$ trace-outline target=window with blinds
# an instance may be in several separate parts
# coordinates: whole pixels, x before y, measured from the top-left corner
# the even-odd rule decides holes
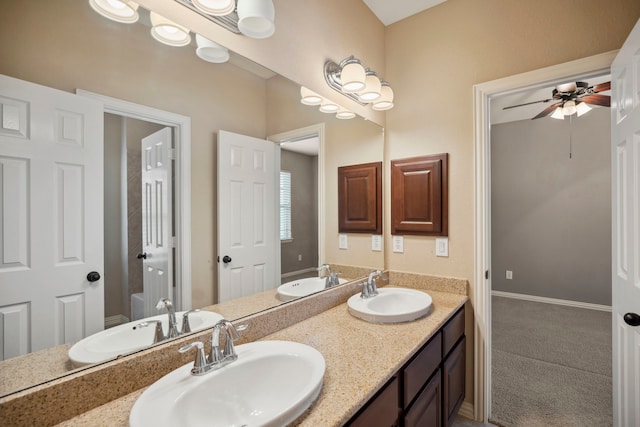
[[[287,171],[281,171],[280,174],[280,240],[292,240],[291,215],[291,173]]]

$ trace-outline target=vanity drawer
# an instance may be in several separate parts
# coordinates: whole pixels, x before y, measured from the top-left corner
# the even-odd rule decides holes
[[[386,427],[397,426],[399,411],[399,393],[398,378],[394,377],[367,405],[362,411],[355,416],[351,420],[347,425],[358,427],[368,427],[375,426]]]
[[[424,385],[438,367],[441,361],[442,347],[441,333],[437,333],[423,348],[405,368],[403,372],[404,396],[403,408],[407,408]]]
[[[442,329],[442,352],[441,356],[443,360],[446,356],[455,345],[459,338],[464,334],[465,324],[465,316],[464,305],[449,321]]]

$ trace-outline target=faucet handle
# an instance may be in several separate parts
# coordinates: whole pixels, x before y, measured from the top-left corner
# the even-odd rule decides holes
[[[162,327],[162,321],[158,320],[149,320],[135,325],[132,329],[134,330],[147,327],[151,324],[156,324],[155,328],[153,344],[157,343],[166,339],[167,337],[164,335]]]
[[[200,375],[204,374],[209,371],[211,367],[208,363],[203,344],[201,341],[196,341],[182,347],[178,350],[180,353],[184,353],[195,347],[196,349],[196,356],[193,367],[190,372],[194,375]]]
[[[233,324],[229,321],[225,321],[226,333],[226,338],[225,345],[223,353],[224,358],[231,360],[236,360],[238,357],[234,347],[233,342],[239,339],[239,335],[237,330]]]
[[[181,331],[180,333],[183,334],[191,332],[191,330],[189,320],[189,314],[193,313],[198,312],[201,310],[199,309],[195,309],[193,310],[187,311],[183,314],[183,318],[182,322]]]

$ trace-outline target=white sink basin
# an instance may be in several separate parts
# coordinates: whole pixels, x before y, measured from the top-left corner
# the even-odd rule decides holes
[[[131,427],[190,426],[228,427],[251,426],[284,426],[296,420],[315,400],[321,391],[326,362],[320,352],[307,345],[286,341],[260,341],[237,346],[238,359],[230,364],[201,376],[194,376],[190,373],[193,363],[182,366],[151,385],[137,400],[130,414],[129,421]]]
[[[164,334],[168,333],[168,314],[163,314],[116,326],[97,333],[83,339],[72,346],[68,353],[69,358],[75,367],[102,362],[129,353],[146,348],[153,344],[155,329],[155,324],[151,324],[145,327],[133,329],[133,327],[141,323],[156,320],[162,320]],[[224,317],[216,313],[207,311],[200,311],[189,314],[189,322],[192,332],[212,327]],[[178,330],[181,330],[183,312],[176,312],[176,318],[178,325]]]
[[[309,295],[325,289],[325,278],[311,277],[285,283],[281,285],[277,288],[277,297],[282,301],[286,301]],[[339,279],[339,284],[347,283],[347,279]]]
[[[361,298],[359,294],[354,295],[348,299],[347,303],[349,312],[354,316],[366,321],[376,323],[395,323],[411,321],[419,318],[425,315],[429,312],[432,302],[431,296],[424,292],[412,289],[402,288],[378,288],[379,295],[365,299]]]

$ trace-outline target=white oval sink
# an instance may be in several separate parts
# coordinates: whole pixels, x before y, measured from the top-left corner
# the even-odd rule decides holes
[[[277,289],[277,297],[282,301],[287,301],[309,295],[325,289],[325,278],[311,277],[285,283],[281,285]],[[339,279],[339,284],[347,283],[347,279]]]
[[[155,324],[140,328],[133,329],[133,327],[141,323],[156,320],[162,321],[164,334],[168,333],[168,314],[163,314],[116,326],[97,333],[83,339],[72,346],[68,353],[69,358],[75,367],[102,362],[129,353],[146,348],[153,344],[155,329]],[[220,314],[207,311],[199,311],[189,314],[189,324],[192,332],[212,327],[223,318]],[[178,325],[178,330],[181,330],[183,312],[176,312],[176,318]]]
[[[415,320],[425,315],[429,312],[432,303],[432,299],[430,295],[424,292],[412,289],[402,288],[384,288],[378,289],[379,294],[373,297],[362,299],[359,294],[354,295],[348,299],[347,303],[349,312],[354,316],[366,321],[376,323],[397,323]]]
[[[129,421],[131,427],[187,426],[191,427],[204,426],[212,427],[245,426],[283,426],[295,421],[315,400],[321,391],[326,362],[321,353],[307,345],[286,341],[260,341],[237,346],[238,359],[230,364],[201,376],[194,376],[190,373],[193,363],[185,365],[168,374],[150,386],[137,400],[130,414]]]

